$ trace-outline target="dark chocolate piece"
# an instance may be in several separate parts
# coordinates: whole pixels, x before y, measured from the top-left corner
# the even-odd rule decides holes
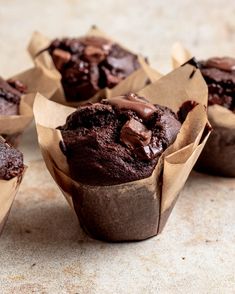
[[[156,110],[156,107],[152,104],[148,102],[141,97],[138,97],[136,94],[132,93],[125,96],[119,96],[114,98],[110,100],[109,101],[110,104],[120,109],[121,110],[132,110],[136,112],[142,119],[146,119],[152,115]]]
[[[53,60],[56,67],[59,71],[62,70],[63,66],[67,63],[68,63],[71,58],[71,54],[69,52],[59,49],[55,49],[53,52]]]
[[[124,143],[125,145],[131,149],[135,149],[136,147],[145,146],[149,144],[151,140],[152,132],[146,128],[144,124],[138,121],[133,118],[129,119],[124,125],[121,130],[120,137],[120,141]]]
[[[235,177],[235,133],[233,129],[215,126],[212,125],[213,130],[194,168],[199,171],[221,176],[231,177]],[[208,91],[209,95],[208,100],[208,105],[213,105],[218,104],[234,112],[235,110],[235,59],[228,57],[214,57],[198,63],[202,74],[208,86]],[[190,109],[191,105],[186,105],[178,114],[181,121],[184,116],[185,110]]]
[[[129,75],[140,67],[137,55],[133,54],[112,41],[100,37],[88,36],[89,37],[56,39],[50,45],[47,49],[51,55],[56,67],[60,72],[62,77],[61,81],[63,86],[66,98],[69,101],[78,101],[87,100],[97,93],[97,91],[106,87],[112,88]]]
[[[65,148],[62,148],[63,153],[66,155],[70,170],[71,176],[76,180],[85,184],[94,185],[110,185],[128,182],[145,178],[151,175],[160,155],[169,145],[173,143],[180,129],[181,125],[176,116],[169,108],[157,105],[153,105],[144,99],[134,94],[128,95],[103,101],[99,103],[89,104],[81,106],[67,118],[66,124],[60,128],[64,142]]]
[[[182,124],[185,120],[188,114],[194,107],[198,105],[198,103],[194,101],[190,100],[186,101],[182,104],[182,105],[177,113],[179,119]]]

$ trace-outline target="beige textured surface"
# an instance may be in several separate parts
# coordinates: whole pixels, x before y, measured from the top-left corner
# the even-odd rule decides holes
[[[108,244],[88,239],[77,225],[77,221],[58,189],[54,184],[40,159],[32,127],[25,133],[21,147],[29,164],[29,168],[14,205],[4,232],[0,240],[0,293],[143,293],[235,293],[235,180],[211,177],[193,173],[183,191],[164,232],[161,236],[140,243],[124,244]],[[219,1],[166,1],[148,0],[139,5],[137,0],[61,1],[12,1],[0,0],[0,46],[1,57],[0,61],[1,75],[9,76],[31,65],[29,58],[24,50],[33,30],[40,30],[52,37],[59,35],[75,35],[85,32],[91,24],[96,24],[131,48],[144,52],[158,69],[167,72],[170,68],[170,46],[175,40],[180,40],[200,57],[218,54],[235,55],[235,0]]]

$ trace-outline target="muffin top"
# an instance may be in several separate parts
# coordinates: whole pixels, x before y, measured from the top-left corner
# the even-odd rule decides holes
[[[7,81],[0,77],[0,115],[15,115],[19,114],[19,107],[21,96],[26,92],[26,88],[20,81],[11,79]]]
[[[215,57],[209,59],[205,61],[201,61],[199,64],[200,69],[205,80],[208,86],[209,94],[209,105],[217,104],[227,108],[233,111],[235,110],[235,59],[230,57]]]
[[[0,136],[0,179],[7,180],[9,180],[17,176],[21,175],[24,169],[23,159],[23,155],[21,152],[7,144]]]
[[[104,38],[92,36],[86,36],[88,37],[55,39],[50,45],[48,49],[56,67],[62,76],[62,82],[67,100],[78,101],[88,99],[97,93],[97,91],[106,87],[111,88],[118,84],[118,83],[140,67],[137,56],[123,48],[118,44]]]
[[[74,179],[85,184],[94,185],[110,185],[128,182],[145,178],[150,176],[157,163],[160,156],[167,147],[173,143],[180,129],[181,125],[175,114],[169,108],[158,105],[153,105],[144,98],[132,93],[125,96],[120,96],[107,100],[103,100],[99,103],[90,103],[79,107],[76,111],[69,115],[64,126],[59,127],[62,133],[63,141],[61,148],[67,159],[71,175]]]

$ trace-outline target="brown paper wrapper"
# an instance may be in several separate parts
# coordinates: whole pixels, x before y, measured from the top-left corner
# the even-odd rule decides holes
[[[96,102],[100,100],[100,97],[110,97],[112,92],[119,92],[123,88],[129,83],[129,88],[126,89],[130,91],[136,92],[143,88],[147,82],[151,83],[159,79],[162,75],[153,69],[146,63],[144,58],[139,55],[138,57],[141,67],[121,82],[115,87],[111,90],[107,88],[103,89],[96,93],[96,95],[87,100],[75,102],[67,102],[64,93],[63,88],[60,81],[61,79],[61,75],[55,67],[52,59],[49,53],[45,51],[38,55],[40,51],[48,47],[51,42],[47,37],[38,32],[35,32],[32,37],[29,45],[28,50],[35,64],[35,67],[41,70],[41,73],[44,74],[47,80],[52,80],[57,86],[57,90],[51,98],[51,100],[67,106],[76,107],[83,103],[92,102]],[[112,39],[96,27],[94,25],[87,33],[87,35],[104,37],[111,40]],[[39,87],[38,91],[42,93]],[[124,49],[125,47],[119,43]]]
[[[26,166],[25,169],[21,176],[13,178],[10,180],[1,180],[0,178],[0,189],[1,193],[0,202],[0,236],[2,232],[7,219],[14,200],[19,188],[24,174],[26,170]]]
[[[42,75],[41,70],[36,68],[32,68],[16,75],[10,78],[19,80],[27,86],[27,94],[22,96],[20,103],[19,110],[19,115],[10,115],[12,116],[4,115],[0,115],[0,133],[7,141],[9,143],[15,147],[17,147],[21,135],[33,119],[33,113],[32,108],[35,95],[38,91],[39,87],[42,94],[47,97],[51,97],[54,93],[58,87],[51,80],[47,81],[44,75]]]
[[[199,104],[188,115],[174,143],[164,152],[150,177],[136,181],[118,185],[104,186],[91,186],[75,182],[70,176],[66,158],[60,150],[59,143],[62,139],[60,131],[56,129],[59,125],[63,125],[68,115],[73,112],[74,108],[61,105],[37,95],[34,105],[34,111],[39,143],[46,164],[49,171],[70,205],[76,212],[82,226],[88,234],[98,239],[109,241],[125,241],[142,240],[156,235],[162,231],[180,192],[209,135],[209,131],[204,132],[208,122],[205,106],[207,99],[207,87],[198,69],[191,78],[192,66],[187,65],[171,73],[141,90],[139,94],[146,97],[152,102],[167,106],[176,111],[183,102],[194,98]],[[40,111],[43,106],[44,112]],[[120,90],[125,93],[125,89]]]
[[[195,168],[199,171],[221,176],[235,177],[235,113],[219,105],[208,106],[208,117],[213,129],[212,133],[205,146],[196,164]],[[193,57],[191,53],[179,43],[173,44],[172,53],[172,63],[174,68],[179,67]]]

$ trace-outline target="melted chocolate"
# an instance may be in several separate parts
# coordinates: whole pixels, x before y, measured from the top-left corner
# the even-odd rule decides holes
[[[129,95],[123,96],[119,96],[108,100],[109,103],[115,107],[122,110],[132,110],[136,112],[142,119],[147,119],[156,111],[156,107],[152,104],[148,102],[144,99],[140,97],[139,98],[136,94],[130,93]]]
[[[231,71],[235,71],[235,59],[230,57],[213,57],[215,58],[211,58],[206,61],[205,64],[208,67],[215,68],[226,71],[231,72]]]

